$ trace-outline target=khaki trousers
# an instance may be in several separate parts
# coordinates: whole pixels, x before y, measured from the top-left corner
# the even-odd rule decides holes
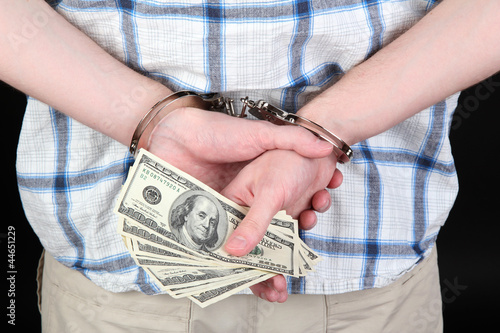
[[[167,295],[148,296],[138,292],[112,293],[98,287],[78,272],[70,269],[59,263],[47,253],[42,257],[39,272],[39,284],[41,291],[42,332],[47,333],[141,332],[187,332],[216,333],[261,332],[287,333],[300,332],[382,333],[421,332],[430,333],[443,331],[441,298],[437,264],[437,251],[433,250],[432,255],[396,282],[386,287],[336,295],[291,295],[286,303],[280,304],[263,301],[252,295],[236,295],[203,309],[185,299],[174,299]]]

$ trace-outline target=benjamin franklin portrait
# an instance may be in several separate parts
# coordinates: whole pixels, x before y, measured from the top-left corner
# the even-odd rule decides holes
[[[171,231],[177,238],[180,243],[191,249],[198,251],[213,251],[219,248],[224,243],[228,225],[226,213],[217,199],[209,193],[204,191],[188,191],[180,195],[174,202],[169,217],[169,222]]]

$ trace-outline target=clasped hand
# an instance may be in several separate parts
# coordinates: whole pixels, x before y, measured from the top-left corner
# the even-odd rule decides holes
[[[311,229],[316,223],[315,211],[323,212],[329,208],[331,199],[325,187],[336,188],[342,181],[342,175],[336,171],[336,158],[329,143],[318,138],[306,130],[295,126],[277,126],[264,121],[254,121],[231,117],[221,113],[209,112],[194,108],[179,108],[162,119],[151,133],[147,149],[159,157],[203,182],[230,199],[241,205],[250,207],[248,214],[228,240],[225,249],[231,254],[239,256],[247,254],[260,242],[273,216],[279,211],[285,209],[289,215],[299,219],[300,228]],[[286,282],[283,276],[279,275],[253,286],[252,290],[255,295],[270,301],[284,302],[287,297]]]

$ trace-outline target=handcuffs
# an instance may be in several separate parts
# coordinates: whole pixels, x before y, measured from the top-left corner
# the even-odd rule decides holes
[[[246,97],[241,99],[243,106],[241,111],[238,115],[234,109],[233,99],[224,97],[217,93],[210,93],[206,94],[189,91],[179,91],[168,96],[156,103],[146,114],[139,123],[132,137],[129,152],[135,157],[141,144],[141,138],[150,136],[144,134],[151,134],[155,124],[165,116],[172,110],[171,105],[176,104],[182,99],[190,98],[194,98],[193,103],[187,105],[211,111],[222,112],[234,117],[245,118],[247,109],[250,114],[259,119],[266,120],[277,125],[293,125],[302,127],[308,130],[320,138],[332,144],[339,163],[344,163],[349,162],[353,155],[353,151],[344,141],[328,130],[320,125],[308,119],[292,113],[289,113],[270,104],[262,100],[255,102]]]

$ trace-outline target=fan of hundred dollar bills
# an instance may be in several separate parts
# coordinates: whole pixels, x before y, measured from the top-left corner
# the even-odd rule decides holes
[[[187,297],[200,306],[205,307],[275,275],[282,274],[297,277],[306,275],[321,259],[298,237],[298,222],[283,212],[279,212],[273,219],[263,239],[248,255],[240,257],[232,256],[224,250],[224,245],[229,236],[248,212],[248,208],[238,205],[189,175],[179,170],[152,154],[142,149],[130,170],[127,180],[122,189],[115,211],[119,216],[118,230],[136,263],[145,270],[161,289],[175,298]]]

